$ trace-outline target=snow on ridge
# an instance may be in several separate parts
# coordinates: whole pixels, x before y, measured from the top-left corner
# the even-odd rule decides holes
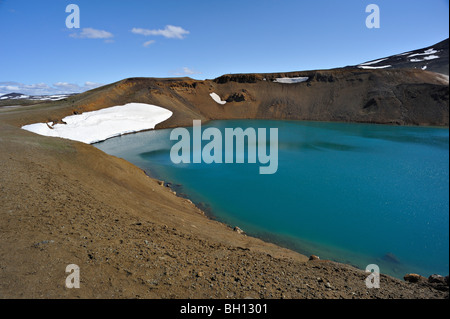
[[[141,103],[130,103],[123,105],[115,106],[107,108],[75,115],[68,116],[62,119],[67,124],[37,123],[23,126],[22,129],[41,135],[64,138],[90,144],[102,141],[112,137],[144,130],[153,129],[158,124],[166,120],[172,116],[172,112],[164,108],[153,105]]]
[[[391,65],[377,66],[370,66],[358,65],[358,68],[367,69],[382,69],[386,68],[391,67]]]
[[[430,55],[438,52],[438,51],[433,49],[433,48],[425,50],[423,53],[417,53],[409,55],[408,58],[416,56],[425,55]]]
[[[6,96],[7,97],[3,96],[3,98],[14,99],[28,99],[30,96],[22,94],[20,95],[10,97]]]
[[[296,77],[288,78],[290,77],[286,77],[282,78],[276,78],[273,82],[288,84],[291,84],[304,82],[308,80],[310,78],[308,77]]]
[[[43,101],[52,100],[50,101],[55,101],[63,99],[68,97],[72,94],[66,94],[46,95],[28,95],[22,94],[15,96],[11,96],[11,94],[7,94],[0,96],[0,100],[10,99],[13,100],[25,99]]]
[[[411,62],[422,62],[428,60],[436,59],[440,57],[439,56],[433,55],[428,55],[430,56],[425,56],[421,59],[416,58],[408,60]]]
[[[396,56],[401,56],[406,55],[411,53],[413,51],[409,51],[407,52],[395,55]]]
[[[223,105],[227,103],[226,101],[222,101],[219,95],[213,92],[214,93],[210,93],[211,98],[216,102],[219,104]]]
[[[66,98],[70,96],[69,94],[60,94],[56,95],[44,95],[34,96],[30,96],[29,99],[34,100],[41,100],[43,101],[48,100],[55,101],[60,100]]]
[[[387,58],[381,58],[383,59],[374,60],[376,61],[366,62],[358,65],[361,66],[365,66],[379,63],[379,62],[389,59]]]

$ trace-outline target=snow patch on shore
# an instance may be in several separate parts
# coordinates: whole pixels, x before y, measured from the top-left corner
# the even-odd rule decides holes
[[[102,141],[112,137],[144,130],[153,129],[158,124],[166,120],[172,116],[172,112],[164,108],[152,105],[141,103],[129,103],[124,105],[116,106],[103,109],[65,117],[62,121],[67,124],[37,123],[23,126],[22,129],[41,135],[64,138],[90,144]]]
[[[210,93],[211,98],[216,102],[219,104],[223,105],[227,103],[226,101],[222,101],[219,95],[215,93]]]

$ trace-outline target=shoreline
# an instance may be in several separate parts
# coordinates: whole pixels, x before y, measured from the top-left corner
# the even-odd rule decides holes
[[[311,255],[317,255],[321,256],[321,254],[311,249],[298,249],[299,246],[323,246],[321,251],[328,250],[333,251],[335,248],[342,252],[346,251],[351,255],[359,256],[362,258],[367,257],[369,260],[369,255],[361,255],[343,248],[334,247],[334,249],[312,242],[308,242],[303,239],[295,237],[289,238],[280,235],[274,234],[267,230],[261,230],[257,232],[247,232],[242,225],[229,223],[219,218],[207,202],[198,202],[183,191],[184,185],[171,180],[167,180],[155,170],[151,169],[150,173],[143,169],[148,176],[163,183],[163,186],[169,188],[174,195],[180,198],[185,199],[194,204],[202,213],[206,217],[214,221],[220,222],[232,230],[236,227],[242,228],[246,235],[262,240],[293,251],[307,257]],[[349,265],[364,271],[363,266],[359,266],[353,262],[347,261],[343,261],[343,259],[339,259],[339,254],[337,250],[333,253],[328,253],[331,257],[324,259]],[[280,120],[290,122],[326,123],[370,125],[366,123],[336,122],[322,121]],[[400,268],[405,270],[403,274],[399,272],[395,275],[381,272],[384,274],[402,280],[404,275],[409,274],[407,271],[407,266],[400,263]],[[385,256],[370,256],[372,259],[376,258],[379,262],[384,263],[382,260]],[[263,119],[264,120],[254,119],[249,119],[252,121],[281,121],[279,120]],[[166,129],[167,128],[158,128],[142,131],[143,132]],[[392,126],[388,124],[369,123],[373,125]],[[216,121],[227,121],[225,120],[207,120],[205,124]],[[249,121],[246,119],[233,119],[229,121]],[[421,126],[403,125],[399,127],[419,127]],[[425,128],[438,128],[447,129],[441,127],[422,126]],[[129,134],[137,134],[141,132],[134,132]],[[303,243],[299,245],[296,239]],[[420,275],[424,275],[422,272],[416,272]]]
[[[377,263],[381,265],[388,262],[382,260],[384,256],[376,256],[362,255],[353,251],[347,250],[341,247],[333,247],[307,241],[301,238],[290,236],[272,233],[268,230],[252,231],[247,231],[246,228],[239,224],[232,224],[220,219],[214,212],[208,202],[198,202],[185,193],[179,191],[186,187],[182,184],[177,184],[173,181],[167,180],[158,175],[155,176],[143,170],[150,177],[164,183],[162,186],[169,188],[175,196],[187,200],[195,205],[200,212],[207,218],[213,221],[216,221],[225,225],[232,231],[236,227],[242,230],[244,234],[278,246],[282,248],[288,249],[307,257],[313,255],[318,256],[323,260],[327,260],[338,263],[349,265],[365,272],[365,269],[361,262],[359,266],[356,261],[344,260],[340,256],[344,253],[351,255],[357,259],[378,259]],[[415,273],[422,276],[428,276],[436,273],[431,273],[427,275],[422,272],[415,272],[407,271],[408,267],[400,262],[395,266],[405,270],[402,272],[397,272],[397,275],[390,274],[389,272],[382,272],[380,273],[397,279],[402,280],[405,275],[411,273]],[[313,246],[319,246],[320,248],[314,250]],[[323,251],[328,251],[324,257]],[[298,248],[303,247],[304,249]]]
[[[401,298],[445,298],[446,295],[426,285],[409,283],[381,274],[383,290],[367,290],[364,284],[365,272],[348,265],[322,260],[308,262],[306,256],[256,238],[239,234],[224,224],[210,219],[199,212],[197,208],[148,177],[141,169],[123,160],[107,154],[90,145],[59,139],[38,136],[16,128],[6,128],[0,123],[3,138],[0,142],[3,151],[0,156],[3,165],[0,174],[3,190],[0,201],[5,209],[2,213],[1,255],[14,252],[0,262],[0,293],[6,297],[48,298],[53,296],[59,298],[129,298],[138,295],[142,298],[234,298],[307,298]],[[83,289],[76,291],[67,290],[59,284],[65,276],[63,271],[69,262],[80,266],[83,272]],[[18,173],[27,167],[33,168],[28,174]],[[317,282],[317,277],[326,278],[325,282]],[[24,143],[32,142],[34,146],[28,147]],[[149,268],[140,268],[146,264],[153,265]],[[101,284],[111,281],[113,286]],[[41,270],[41,263],[48,265]],[[15,179],[8,178],[13,172]]]

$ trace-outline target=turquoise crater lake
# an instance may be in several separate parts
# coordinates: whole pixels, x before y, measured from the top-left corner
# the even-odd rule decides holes
[[[413,272],[426,276],[434,273],[448,275],[449,264],[449,129],[376,125],[289,121],[230,120],[209,122],[201,128],[215,127],[224,132],[225,128],[278,128],[278,171],[272,175],[259,175],[260,164],[173,164],[170,158],[170,148],[177,142],[169,140],[171,129],[144,132],[113,138],[94,145],[107,153],[123,158],[142,168],[151,175],[177,186],[177,193],[183,193],[194,202],[206,208],[211,217],[233,226],[238,226],[248,233],[293,249],[307,255],[314,254],[326,259],[352,264],[363,269],[369,264],[378,264],[380,272],[401,278],[404,274]]]

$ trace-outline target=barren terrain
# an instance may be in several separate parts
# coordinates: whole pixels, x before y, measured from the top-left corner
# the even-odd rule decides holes
[[[0,108],[0,298],[419,298],[448,298],[448,288],[426,282],[412,283],[381,275],[381,289],[367,289],[365,283],[366,273],[351,266],[323,260],[309,261],[305,256],[235,231],[230,227],[207,218],[190,201],[178,197],[169,189],[132,164],[104,153],[92,146],[63,139],[40,136],[20,129],[22,125],[46,121],[58,122],[66,115],[132,102],[150,103],[167,108],[175,114],[158,128],[191,125],[193,119],[267,118],[448,126],[448,83],[435,73],[418,70],[375,70],[338,69],[334,70],[270,74],[227,75],[211,80],[134,78],[125,80],[59,101],[12,108]],[[81,289],[65,289],[66,268],[67,264],[77,264],[81,270]],[[273,83],[276,77],[308,76],[308,81],[295,84]],[[226,104],[221,106],[208,95],[216,92]]]

